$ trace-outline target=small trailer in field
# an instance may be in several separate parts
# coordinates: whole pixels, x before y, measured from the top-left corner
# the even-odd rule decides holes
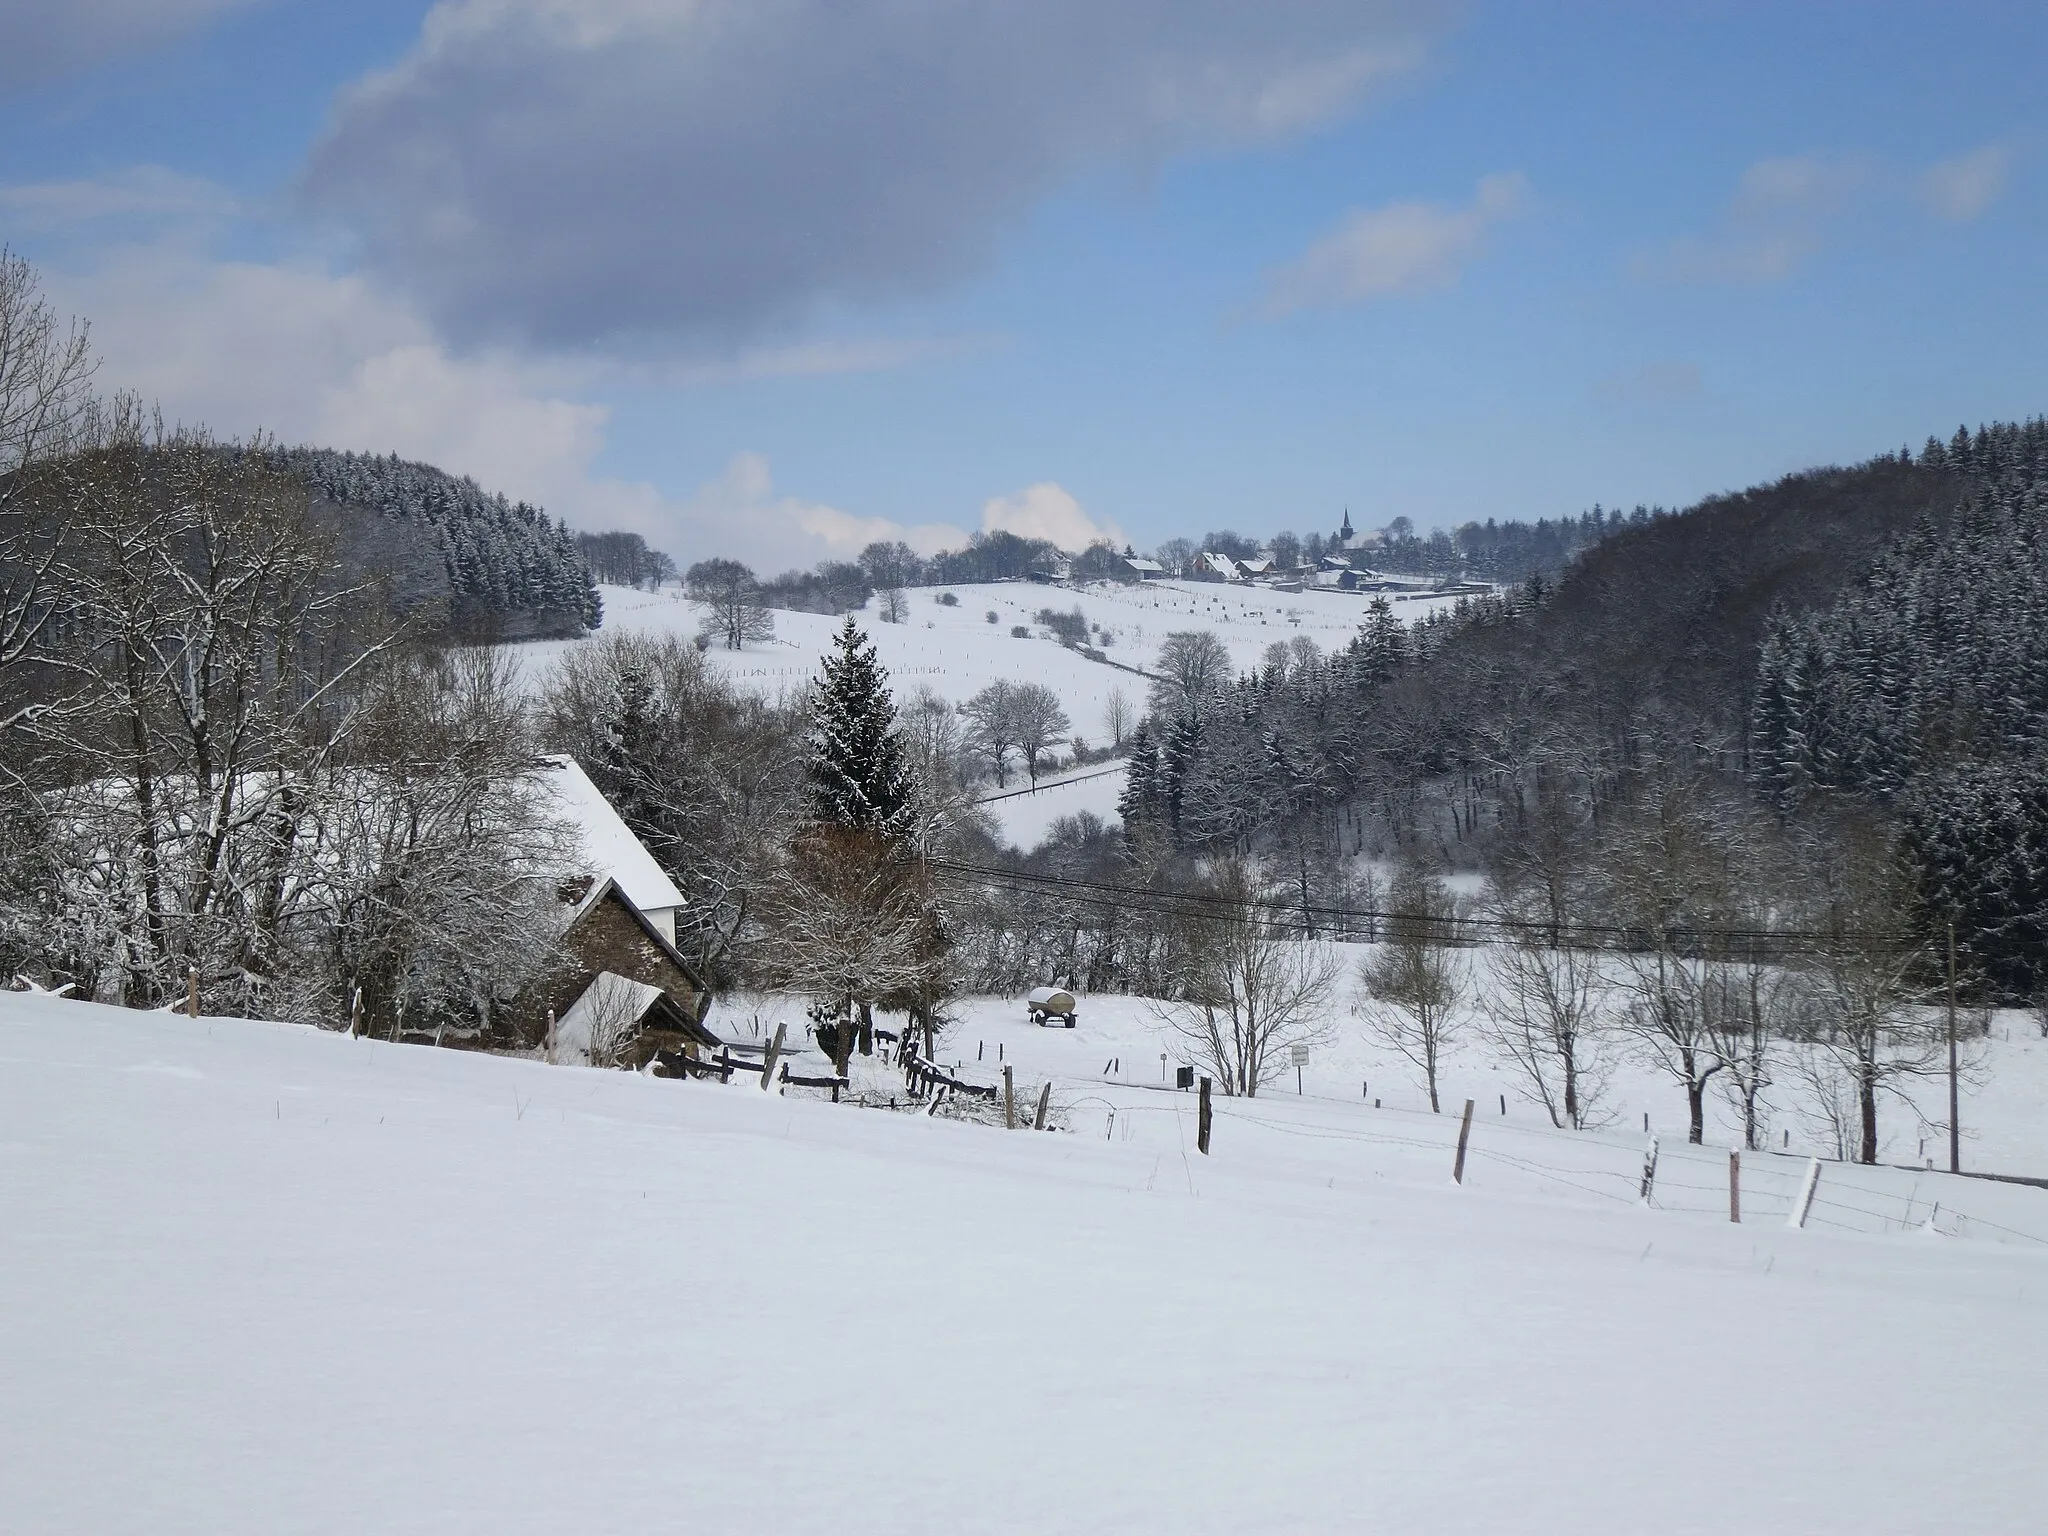
[[[1030,992],[1027,998],[1027,1011],[1032,1023],[1042,1026],[1048,1025],[1049,1021],[1057,1019],[1069,1030],[1075,1027],[1077,1008],[1075,997],[1070,991],[1052,987],[1040,987]]]

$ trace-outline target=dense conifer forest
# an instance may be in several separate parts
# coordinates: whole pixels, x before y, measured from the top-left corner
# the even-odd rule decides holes
[[[396,457],[345,453],[329,449],[295,448],[278,455],[283,466],[304,478],[318,497],[340,510],[344,547],[367,548],[415,602],[442,602],[451,631],[512,639],[576,634],[599,625],[602,611],[594,580],[574,534],[539,508],[484,491],[474,480]],[[366,514],[394,526],[369,526]]]

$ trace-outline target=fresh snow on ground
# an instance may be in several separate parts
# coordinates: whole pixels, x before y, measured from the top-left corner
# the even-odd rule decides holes
[[[1079,590],[1016,582],[908,589],[909,619],[901,625],[880,622],[877,599],[861,615],[900,705],[922,686],[955,706],[996,680],[1043,683],[1059,695],[1075,733],[1099,748],[1110,739],[1104,713],[1112,691],[1120,691],[1141,713],[1161,644],[1175,631],[1209,630],[1225,644],[1240,671],[1258,667],[1267,645],[1305,635],[1326,652],[1342,648],[1362,624],[1371,597],[1324,590],[1292,594],[1206,582],[1095,583]],[[771,697],[798,694],[816,676],[842,620],[828,616],[777,610],[774,638],[736,652],[714,649],[706,654],[712,665],[742,687]],[[1019,847],[1032,848],[1059,817],[1086,810],[1113,822],[1123,779],[1096,764],[1064,774],[1059,788],[990,800],[1003,837]],[[695,635],[699,611],[674,588],[656,593],[605,585],[605,632]],[[1051,638],[1034,620],[1039,610],[1076,608],[1108,633],[1111,664],[1095,662]],[[566,652],[588,640],[520,644],[514,654],[530,680],[543,676]],[[1409,623],[1456,600],[1430,597],[1396,601],[1395,613]],[[1018,625],[1033,631],[1028,639],[1012,636]]]
[[[1013,999],[974,1003],[946,1046],[966,1075],[993,1082],[998,1048],[1026,1094],[1051,1076],[1062,1134],[1039,1134],[763,1092],[353,1039],[294,1026],[178,1017],[17,995],[0,996],[0,1444],[0,1522],[9,1532],[1038,1532],[1042,1531],[2021,1532],[2040,1528],[2039,1375],[2048,1333],[2048,1191],[1919,1175],[1914,1220],[1848,1230],[1856,1205],[1883,1213],[1912,1173],[1826,1168],[1840,1223],[1791,1232],[1765,1172],[1744,1225],[1695,1206],[1726,1153],[1664,1147],[1670,1206],[1632,1199],[1641,1137],[1563,1137],[1518,1111],[1477,1125],[1466,1185],[1449,1182],[1454,1119],[1344,1096],[1355,1059],[1324,1052],[1296,1094],[1219,1105],[1214,1156],[1193,1152],[1191,1099],[1157,1087],[1156,1026],[1139,1002],[1084,997],[1076,1031],[1033,1030]],[[2039,1048],[1994,1038],[1992,1083],[2043,1078]],[[858,1071],[877,1097],[901,1080],[872,1061]]]
[[[1042,683],[1058,694],[1078,733],[1098,746],[1108,739],[1102,712],[1112,690],[1120,689],[1141,709],[1149,684],[1126,667],[1149,673],[1168,633],[1209,629],[1226,645],[1240,670],[1257,667],[1267,645],[1305,635],[1327,652],[1344,646],[1363,622],[1370,599],[1364,595],[1316,591],[1293,594],[1221,584],[1158,582],[1134,586],[1103,583],[1077,590],[1017,582],[908,590],[908,622],[885,625],[873,600],[860,617],[889,675],[899,704],[921,685],[956,705],[995,680]],[[767,695],[799,692],[815,675],[842,621],[831,616],[777,610],[774,638],[737,652],[711,650],[709,660],[737,683]],[[605,631],[695,635],[699,612],[674,588],[657,593],[604,586]],[[1121,666],[1094,662],[1041,633],[1034,616],[1045,607],[1067,612],[1075,607],[1112,636],[1106,654]],[[514,652],[532,675],[543,671],[565,650],[584,641],[523,644]],[[1456,600],[1429,598],[1395,603],[1396,613],[1407,623]],[[1017,625],[1032,629],[1030,639],[1011,636]],[[957,597],[957,606],[938,601],[945,592]]]
[[[1002,836],[1009,844],[1028,849],[1039,843],[1058,819],[1088,811],[1111,825],[1119,820],[1118,804],[1127,772],[1121,760],[1084,765],[1057,776],[1043,776],[1035,787],[1014,780],[1006,790],[984,786],[984,807],[997,818]]]

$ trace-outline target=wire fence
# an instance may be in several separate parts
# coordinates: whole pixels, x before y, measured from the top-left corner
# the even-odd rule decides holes
[[[1700,1220],[1801,1227],[1872,1236],[1918,1233],[2048,1249],[2048,1190],[2015,1183],[1995,1183],[1921,1169],[1839,1162],[1765,1150],[1743,1151],[1478,1118],[1472,1125],[1466,1150],[1463,1184],[1488,1192],[1610,1206],[1620,1204]],[[1239,1147],[1284,1161],[1313,1161],[1316,1176],[1403,1173],[1427,1180],[1451,1178],[1462,1116],[1359,1106],[1330,1098],[1268,1106],[1262,1100],[1214,1099],[1214,1156],[1227,1161]],[[1115,1105],[1099,1094],[1067,1100],[1076,1114],[1069,1128],[1123,1142],[1192,1146],[1194,1095],[1119,1083],[1122,1090],[1168,1093],[1171,1103]]]
[[[1619,1204],[1700,1220],[1800,1227],[1872,1236],[1918,1233],[2048,1249],[2048,1189],[2023,1180],[1998,1182],[1917,1168],[1842,1162],[1765,1149],[1741,1150],[1480,1117],[1471,1120],[1462,1160],[1457,1156],[1464,1116],[1315,1095],[1269,1099],[1212,1098],[1214,1156],[1226,1162],[1242,1149],[1271,1168],[1312,1162],[1314,1178],[1400,1175],[1427,1182],[1449,1179],[1462,1161],[1464,1185],[1492,1193],[1611,1206]],[[1198,1096],[1191,1090],[1125,1078],[1113,1057],[1100,1078],[1058,1074],[1032,1083],[1027,1098],[1048,1081],[1057,1095],[1058,1128],[1082,1135],[1185,1152],[1194,1151]],[[990,1061],[954,1066],[967,1078],[989,1075]]]

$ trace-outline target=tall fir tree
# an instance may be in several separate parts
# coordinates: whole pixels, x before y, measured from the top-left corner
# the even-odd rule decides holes
[[[903,756],[892,697],[872,642],[849,615],[834,642],[834,652],[824,659],[821,678],[813,685],[806,767],[808,810],[814,823],[880,835],[892,841],[907,837],[914,819],[915,779]]]
[[[1128,742],[1128,767],[1125,784],[1118,801],[1119,814],[1126,828],[1130,830],[1158,819],[1161,809],[1160,764],[1148,721],[1140,720]]]

